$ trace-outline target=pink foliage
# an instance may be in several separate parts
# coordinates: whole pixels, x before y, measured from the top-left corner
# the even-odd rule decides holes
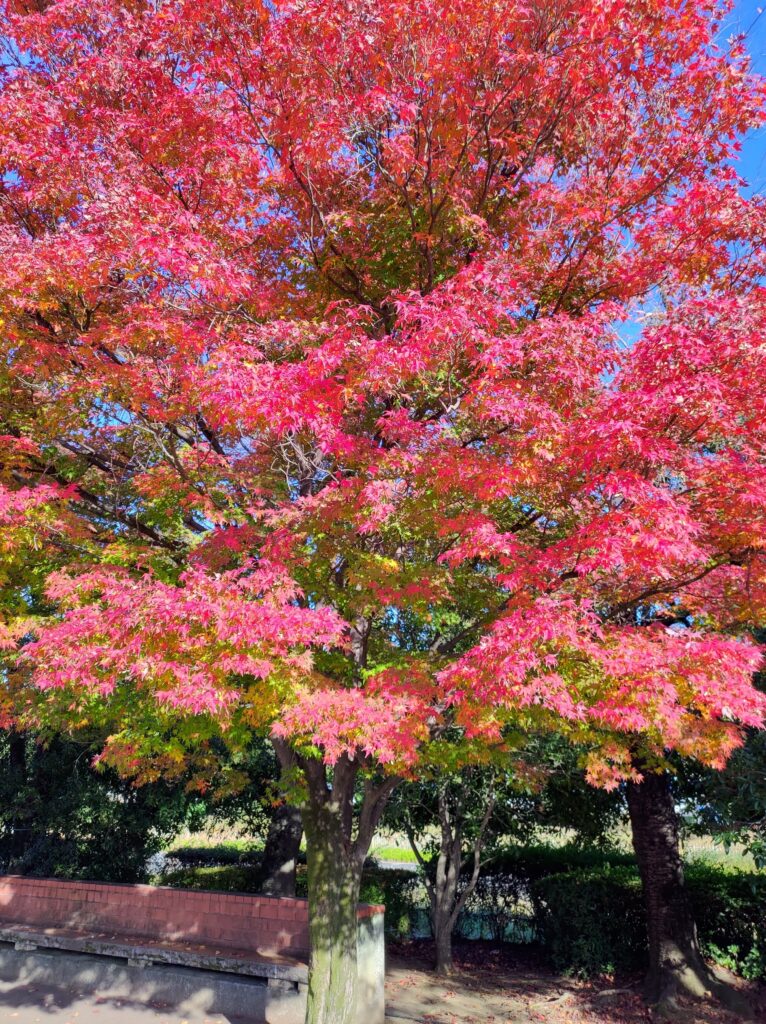
[[[742,196],[732,161],[742,132],[763,121],[765,86],[749,73],[740,42],[718,49],[719,4],[662,0],[536,5],[468,0],[238,3],[228,0],[141,4],[121,0],[58,0],[33,7],[0,0],[5,32],[25,58],[9,62],[0,79],[2,349],[2,373],[30,401],[13,467],[0,467],[0,526],[7,530],[52,501],[70,503],[90,546],[72,542],[46,590],[59,610],[22,654],[39,689],[111,697],[128,686],[160,711],[264,729],[333,763],[343,755],[411,771],[425,745],[448,724],[475,740],[497,742],[507,724],[559,730],[592,746],[591,779],[605,786],[630,775],[633,749],[676,750],[720,765],[745,727],[763,724],[766,702],[751,684],[761,654],[746,633],[766,617],[766,297],[762,284],[766,205]]]

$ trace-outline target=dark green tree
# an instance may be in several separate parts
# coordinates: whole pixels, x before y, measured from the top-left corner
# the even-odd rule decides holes
[[[113,770],[95,767],[91,745],[57,737],[45,745],[33,736],[4,730],[0,736],[0,869],[6,872],[66,878],[87,878],[103,881],[134,882],[146,879],[148,858],[163,848],[185,824],[201,820],[206,807],[199,795],[188,792],[183,781],[160,780],[137,788],[118,776]]]

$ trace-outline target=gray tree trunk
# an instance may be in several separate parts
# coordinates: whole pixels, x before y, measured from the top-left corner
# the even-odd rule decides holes
[[[298,755],[285,744],[277,740],[275,748],[283,769],[300,768],[306,783],[306,797],[300,808],[306,839],[310,946],[307,1003],[305,1024],[355,1024],[358,968],[357,957],[357,908],[362,869],[374,833],[389,797],[399,780],[391,777],[375,783],[371,777],[360,780],[361,763],[353,758],[342,756],[330,771],[320,760]]]
[[[362,866],[348,852],[338,815],[331,809],[311,806],[304,813],[307,842],[310,954],[306,1024],[354,1024],[356,1017],[357,979],[357,907]]]
[[[454,971],[453,948],[452,942],[454,930],[461,912],[476,887],[481,869],[481,857],[485,835],[495,804],[494,792],[490,791],[479,828],[470,848],[470,874],[464,886],[459,890],[464,854],[463,848],[465,803],[466,794],[462,793],[452,801],[446,786],[439,790],[438,809],[440,829],[440,841],[434,880],[429,880],[428,867],[419,848],[417,838],[411,826],[406,828],[410,845],[424,872],[430,903],[430,921],[435,943],[435,971],[446,976]]]
[[[296,890],[296,870],[303,830],[303,824],[300,809],[289,804],[282,804],[277,808],[271,821],[266,841],[261,869],[261,891],[266,895],[282,897],[294,897]]]

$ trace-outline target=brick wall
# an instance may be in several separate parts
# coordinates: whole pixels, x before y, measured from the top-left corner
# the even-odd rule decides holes
[[[0,875],[0,923],[27,925],[30,929],[67,928],[127,937],[202,944],[221,951],[305,954],[309,946],[307,904],[305,900],[254,896],[244,894],[181,890],[161,887],[82,882]],[[359,906],[360,920],[381,912],[381,907]]]

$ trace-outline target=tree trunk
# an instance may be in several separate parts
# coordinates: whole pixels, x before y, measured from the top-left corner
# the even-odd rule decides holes
[[[339,815],[331,806],[319,807],[308,805],[303,814],[307,840],[310,953],[306,1024],[356,1024],[357,967],[357,909],[361,870],[357,859],[349,853]]]
[[[271,821],[266,841],[261,869],[261,892],[266,895],[281,897],[294,897],[296,889],[296,868],[303,831],[303,824],[300,810],[292,805],[284,803],[277,808]]]
[[[685,993],[700,998],[709,996],[720,985],[707,967],[700,952],[695,925],[686,893],[679,843],[677,821],[668,775],[646,771],[642,783],[628,783],[627,794],[634,847],[641,877],[647,920],[649,951],[649,968],[646,987],[647,997],[651,1003],[672,1008],[678,995]]]
[[[495,796],[492,790],[488,793],[482,819],[472,843],[471,855],[473,862],[471,873],[459,892],[464,853],[463,846],[466,801],[472,797],[467,789],[459,793],[452,803],[447,786],[439,790],[438,807],[440,826],[440,845],[434,881],[427,884],[431,903],[431,922],[435,943],[435,969],[438,974],[448,975],[454,972],[452,936],[461,912],[476,887],[481,869],[481,854],[485,833],[495,805]],[[419,852],[412,829],[407,831],[410,844],[425,871],[426,866]]]
[[[440,795],[440,815],[442,830],[440,847],[436,868],[436,874],[431,892],[431,924],[435,942],[435,969],[438,974],[448,975],[454,972],[452,944],[452,934],[456,920],[456,898],[462,858],[462,847],[459,827],[454,830],[445,796]]]
[[[357,1024],[357,908],[362,869],[375,830],[391,793],[400,780],[393,777],[376,783],[369,777],[365,778],[361,793],[356,791],[360,765],[353,757],[343,756],[333,766],[331,783],[326,765],[317,759],[299,756],[283,742],[276,740],[274,746],[283,769],[300,768],[306,784],[305,802],[301,806],[306,842],[308,874],[308,902],[310,951],[305,1024]]]
[[[22,779],[26,779],[26,740],[23,734],[17,732],[13,730],[9,734],[9,766],[11,771],[18,772]]]
[[[438,910],[432,914],[432,928],[434,932],[435,946],[435,971],[441,975],[451,975],[454,971],[452,940],[453,924],[450,915]]]

